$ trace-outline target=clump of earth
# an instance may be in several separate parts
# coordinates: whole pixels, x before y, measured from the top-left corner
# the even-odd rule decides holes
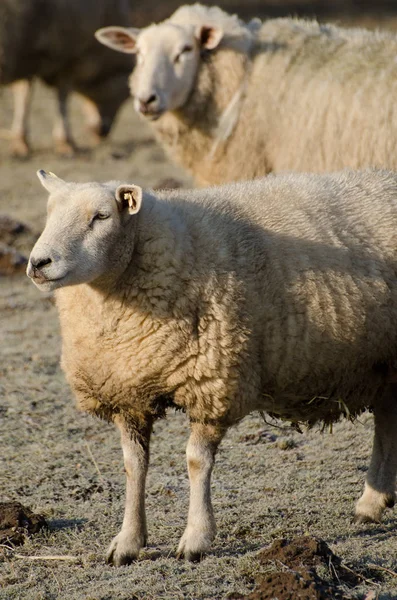
[[[35,514],[33,511],[16,501],[0,502],[0,544],[10,546],[22,545],[25,541],[27,535],[32,535],[39,532],[42,529],[48,526],[46,521],[42,515]]]
[[[256,578],[256,586],[253,592],[246,596],[233,595],[228,600],[348,600],[352,597],[345,594],[341,589],[341,584],[346,584],[353,587],[359,583],[359,578],[341,564],[341,560],[334,554],[323,540],[314,537],[302,536],[289,540],[283,539],[277,540],[268,548],[261,551],[257,556],[260,566],[269,572],[258,574]],[[326,580],[320,573],[326,571],[329,575]]]
[[[26,249],[33,246],[34,242],[37,238],[32,232],[28,226],[23,223],[4,214],[0,214],[0,275],[11,275],[25,272],[27,262]]]

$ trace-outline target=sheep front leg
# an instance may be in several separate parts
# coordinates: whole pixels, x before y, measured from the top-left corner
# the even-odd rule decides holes
[[[107,552],[107,562],[117,566],[129,564],[138,557],[140,549],[146,544],[147,538],[145,507],[145,486],[149,457],[149,446],[152,422],[148,421],[138,427],[121,418],[117,418],[116,423],[120,431],[126,477],[126,498],[124,519],[120,533],[114,538]]]
[[[372,456],[370,466],[367,474],[364,492],[356,505],[356,513],[355,520],[360,523],[371,522],[380,522],[385,508],[393,508],[396,498],[395,492],[397,468],[397,408],[396,393],[390,400],[374,408],[375,426],[375,432]]]
[[[55,122],[53,129],[53,136],[56,152],[62,156],[67,157],[72,157],[74,154],[74,145],[71,134],[69,120],[68,107],[69,89],[60,86],[57,91],[59,114]]]
[[[184,557],[192,561],[197,561],[209,550],[216,533],[216,526],[211,501],[210,481],[216,452],[225,431],[211,425],[192,423],[191,432],[186,451],[188,469],[190,485],[190,500],[187,526],[179,544],[177,554],[178,558]]]

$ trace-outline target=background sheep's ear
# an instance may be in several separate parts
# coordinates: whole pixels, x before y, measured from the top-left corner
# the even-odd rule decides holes
[[[95,36],[98,41],[114,50],[126,53],[136,53],[136,40],[140,30],[136,28],[128,28],[116,26],[110,26],[99,29],[95,32]]]
[[[50,172],[46,172],[43,170],[38,170],[37,175],[41,183],[46,190],[50,193],[54,192],[60,189],[66,185],[66,182],[61,179],[54,174]]]
[[[199,41],[202,47],[208,50],[212,50],[218,46],[222,38],[224,33],[222,29],[218,27],[210,26],[199,26],[196,30],[196,37]]]
[[[138,213],[141,207],[142,201],[143,191],[139,186],[133,185],[121,185],[116,189],[115,196],[117,202],[119,206],[120,211],[127,209],[129,214],[134,214]]]

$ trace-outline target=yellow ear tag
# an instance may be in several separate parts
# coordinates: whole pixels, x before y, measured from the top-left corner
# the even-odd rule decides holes
[[[134,208],[134,203],[133,196],[131,192],[127,192],[125,193],[124,194],[124,199],[129,201],[128,202],[129,208]]]

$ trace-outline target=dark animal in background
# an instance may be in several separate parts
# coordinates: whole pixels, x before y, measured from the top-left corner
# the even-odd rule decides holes
[[[128,79],[133,63],[130,57],[118,54],[101,46],[93,36],[97,28],[114,22],[125,24],[129,16],[129,0],[2,0],[0,6],[0,84],[11,84],[14,95],[14,115],[10,135],[12,154],[25,157],[29,152],[28,131],[28,120],[33,81],[36,77],[54,88],[57,92],[59,113],[53,129],[55,149],[62,154],[73,154],[74,147],[68,117],[67,102],[71,92],[77,92],[81,95],[88,128],[96,139],[106,136],[110,130],[118,109],[129,96]]]

